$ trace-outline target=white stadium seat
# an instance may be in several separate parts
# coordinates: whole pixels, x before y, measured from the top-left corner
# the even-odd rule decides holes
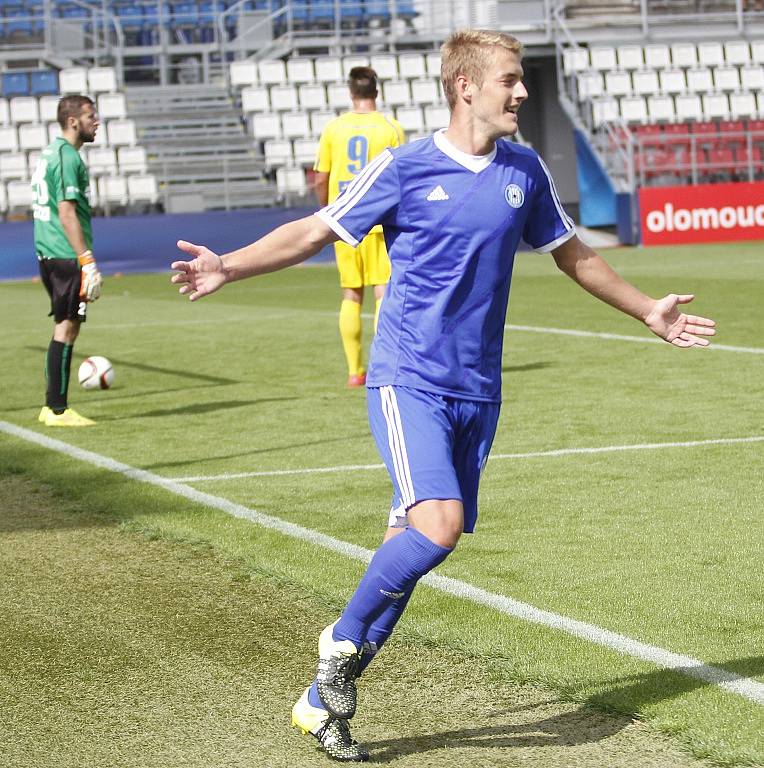
[[[46,95],[39,98],[39,117],[40,121],[45,123],[57,121],[57,109],[60,98],[58,95]]]
[[[111,67],[93,67],[88,70],[88,77],[89,93],[94,94],[107,92],[107,93],[116,91],[118,87],[115,68]]]
[[[680,69],[665,69],[659,71],[660,90],[664,93],[669,94],[678,94],[687,91],[687,82],[684,72]]]
[[[113,175],[117,175],[117,153],[112,147],[103,147],[101,148],[93,148],[89,150],[86,161],[89,171],[92,176]]]
[[[340,58],[334,56],[318,57],[314,61],[316,82],[327,83],[339,82],[343,80],[343,76],[342,63]]]
[[[259,80],[258,77],[257,62],[249,60],[237,61],[231,63],[229,71],[231,86],[236,88],[258,84]]]
[[[18,130],[19,140],[19,146],[21,150],[29,151],[30,150],[42,150],[48,145],[46,126],[40,122],[33,124],[28,124],[20,125]]]
[[[241,97],[242,111],[246,114],[253,112],[266,112],[270,110],[270,100],[268,87],[262,86],[249,86],[243,88],[241,92]]]
[[[122,120],[118,119],[108,121],[108,142],[110,146],[132,146],[137,144],[137,132],[135,124],[133,120],[127,119]]]
[[[308,191],[305,173],[302,167],[282,167],[277,169],[276,176],[277,189],[282,194],[295,193],[293,194],[305,195]]]
[[[310,114],[310,118],[311,134],[316,137],[320,135],[326,125],[338,115],[334,110],[326,110],[324,111],[315,111]]]
[[[258,62],[259,82],[264,85],[277,84],[281,84],[287,82],[285,63],[279,59],[274,59],[270,60],[266,59]]]
[[[255,138],[261,140],[276,138],[281,138],[281,126],[280,115],[273,113],[265,113],[263,114],[255,114],[252,118],[252,131]]]
[[[421,107],[417,106],[399,106],[396,111],[396,118],[403,128],[408,133],[420,133],[424,131],[425,125]]]
[[[48,143],[52,142],[62,134],[60,125],[56,122],[49,122],[46,127]],[[98,130],[97,135],[105,136],[106,130],[105,125],[101,125]]]
[[[628,72],[622,71],[607,71],[605,74],[605,90],[609,95],[618,97],[627,95],[632,92],[631,77]]]
[[[31,97],[19,96],[10,99],[10,122],[14,124],[29,123],[35,123],[39,121],[39,109],[37,97]]]
[[[702,95],[702,106],[705,119],[729,119],[730,113],[728,96],[726,94],[714,93]]]
[[[659,43],[644,45],[644,57],[646,66],[659,70],[666,68],[671,66],[670,50],[666,44]]]
[[[614,46],[593,46],[590,50],[590,54],[591,68],[599,71],[614,70],[617,68],[616,54]]]
[[[270,168],[285,165],[293,162],[292,145],[291,141],[284,139],[271,139],[264,142],[264,153],[266,166]]]
[[[136,174],[146,174],[148,166],[146,148],[139,146],[133,147],[122,147],[117,152],[119,171],[122,175]]]
[[[9,181],[6,188],[7,190],[8,210],[22,209],[27,210],[31,208],[33,201],[33,195],[31,186],[28,181]]]
[[[326,86],[327,100],[328,106],[333,109],[348,110],[351,105],[350,97],[347,85],[343,83],[331,83]]]
[[[697,57],[697,50],[694,43],[684,42],[679,43],[675,43],[671,45],[671,58],[673,66],[685,68],[696,66],[698,62]]]
[[[303,112],[282,113],[282,135],[287,138],[290,139],[308,136],[310,132],[309,118],[307,113]]]
[[[605,123],[615,121],[619,116],[619,109],[618,102],[615,98],[608,96],[592,99],[592,118],[594,127],[597,127]]]
[[[733,93],[729,95],[730,103],[730,115],[734,120],[742,117],[755,117],[757,113],[756,99],[753,93],[745,91],[746,92]]]
[[[439,51],[425,53],[425,62],[427,74],[432,77],[440,79],[441,63],[441,55]]]
[[[93,147],[109,146],[109,132],[107,123],[105,121],[99,124],[94,141],[88,146]],[[51,124],[48,124],[48,134],[51,135]],[[61,130],[59,126],[58,135],[61,135]]]
[[[665,95],[652,95],[647,98],[647,105],[648,117],[650,122],[670,122],[674,120],[676,115],[674,105],[674,100],[671,96]]]
[[[370,61],[370,65],[376,72],[379,80],[389,80],[398,78],[398,66],[396,54],[376,54],[371,56]]]
[[[127,117],[127,103],[124,93],[102,93],[98,98],[98,117],[102,120],[110,120],[116,117],[122,118]]]
[[[8,205],[7,194],[5,184],[0,182],[0,212],[4,213],[8,210]]]
[[[88,92],[87,69],[80,67],[60,69],[59,76],[59,90],[62,95],[73,94],[83,94]]]
[[[420,53],[409,52],[398,54],[398,69],[400,78],[414,79],[426,77],[427,73],[425,59],[424,55]]]
[[[315,76],[314,67],[312,59],[304,57],[295,57],[287,60],[286,64],[287,80],[290,84],[309,83],[314,82]]]
[[[705,41],[698,43],[697,50],[698,60],[699,64],[711,67],[720,66],[724,64],[724,50],[721,42]]]
[[[10,122],[10,110],[8,100],[5,98],[0,98],[0,125],[8,125]]]
[[[651,95],[659,93],[660,89],[658,74],[655,70],[649,69],[643,69],[632,72],[632,76],[633,92],[637,95]]]
[[[751,54],[750,47],[747,41],[743,40],[729,41],[724,43],[724,60],[728,65],[739,66],[745,65],[749,63],[751,58]]]
[[[432,132],[448,126],[450,117],[450,111],[446,105],[428,105],[424,107],[424,123],[427,131]]]
[[[700,95],[687,93],[677,95],[675,99],[675,107],[677,119],[681,121],[694,120],[702,120],[702,113]]]
[[[316,139],[304,138],[296,138],[293,143],[293,151],[295,162],[301,165],[307,165],[312,167],[316,159],[318,148],[318,142]]]
[[[708,67],[697,67],[689,68],[686,73],[687,83],[687,90],[691,93],[706,93],[713,90],[713,81],[711,71]]]
[[[584,100],[602,96],[604,93],[604,78],[602,72],[592,71],[587,71],[578,74],[577,82],[578,84],[578,94],[579,100]]]
[[[759,64],[751,64],[740,68],[741,81],[741,85],[744,90],[755,91],[764,90],[764,67]]]
[[[563,71],[566,76],[581,72],[588,70],[590,66],[589,61],[589,49],[580,47],[578,48],[565,48],[563,51]]]
[[[638,45],[619,45],[616,50],[617,64],[618,68],[626,70],[635,70],[643,68],[645,66],[642,46]]]
[[[0,126],[0,147],[2,147],[5,152],[16,152],[19,150],[18,133],[15,126]]]
[[[405,80],[389,81],[383,84],[383,90],[382,99],[385,105],[389,107],[411,104],[411,95],[408,82]]]
[[[645,97],[639,97],[633,96],[622,98],[620,102],[620,112],[622,119],[628,123],[645,123],[648,119],[648,115]]]
[[[271,110],[280,112],[297,111],[299,105],[295,86],[289,85],[273,85],[270,90],[270,98]]]
[[[6,181],[10,179],[25,179],[29,177],[27,159],[25,153],[21,152],[5,152],[0,154],[0,180]]]
[[[436,81],[430,78],[425,79],[420,79],[411,81],[411,90],[412,100],[415,105],[421,105],[437,103],[441,101],[440,95]]]
[[[714,88],[718,91],[738,91],[741,85],[738,68],[734,66],[718,66],[713,71],[713,80]]]
[[[36,170],[37,164],[39,160],[42,155],[41,151],[34,150],[27,153],[27,159],[28,177],[31,178]]]
[[[343,79],[347,79],[351,69],[361,66],[365,67],[369,67],[369,60],[368,56],[360,55],[352,55],[342,58],[342,65]]]
[[[751,52],[751,60],[755,63],[760,64],[764,64],[764,39],[752,40],[750,48]]]
[[[298,100],[301,109],[308,111],[325,109],[327,106],[327,98],[326,89],[323,84],[304,84],[298,86]]]
[[[130,203],[137,203],[141,202],[156,203],[159,197],[157,180],[153,174],[143,174],[141,175],[132,175],[127,178],[127,190]]]
[[[113,203],[125,206],[128,202],[128,196],[127,179],[123,176],[101,176],[97,182],[99,200],[103,204],[108,204]]]

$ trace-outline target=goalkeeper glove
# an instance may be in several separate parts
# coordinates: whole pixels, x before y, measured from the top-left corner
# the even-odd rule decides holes
[[[92,251],[88,250],[78,256],[78,260],[81,270],[81,278],[80,297],[90,302],[94,301],[99,298],[101,289],[102,277],[100,272],[97,267]]]

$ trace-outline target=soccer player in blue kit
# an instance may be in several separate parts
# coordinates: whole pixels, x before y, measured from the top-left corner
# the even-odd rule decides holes
[[[452,114],[449,127],[431,137],[380,153],[354,180],[340,197],[314,215],[284,225],[252,244],[222,256],[182,240],[177,245],[194,259],[172,263],[180,293],[195,301],[232,281],[298,264],[338,238],[354,247],[375,224],[382,223],[392,268],[371,353],[367,397],[370,427],[393,483],[393,499],[385,538],[339,619],[320,633],[317,676],[294,706],[291,721],[305,733],[313,733],[328,756],[341,761],[364,761],[369,752],[352,739],[348,723],[356,710],[356,679],[393,631],[418,581],[450,555],[463,532],[472,532],[476,523],[478,482],[494,436],[500,407],[502,343],[514,254],[521,238],[540,252],[550,252],[559,268],[591,294],[643,323],[655,334],[677,347],[706,346],[715,332],[713,320],[683,313],[680,308],[694,296],[670,294],[655,301],[618,276],[601,257],[577,238],[573,223],[563,209],[546,166],[532,149],[502,140],[517,131],[517,112],[528,95],[523,83],[522,45],[508,34],[466,29],[452,35],[442,47],[442,81]]]

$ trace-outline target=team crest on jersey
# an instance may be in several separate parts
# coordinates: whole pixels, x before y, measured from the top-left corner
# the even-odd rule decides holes
[[[505,199],[510,206],[517,209],[523,205],[524,201],[524,191],[516,184],[509,184],[505,189]]]

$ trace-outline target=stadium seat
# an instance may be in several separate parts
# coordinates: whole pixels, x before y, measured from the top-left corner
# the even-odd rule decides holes
[[[310,113],[309,120],[310,118],[311,135],[317,137],[320,135],[326,125],[337,116],[336,112],[332,110],[328,110],[324,111],[317,111]]]
[[[101,93],[112,93],[116,91],[118,86],[115,69],[112,67],[93,67],[88,70],[88,79],[89,93],[93,95]]]
[[[41,96],[55,94],[59,92],[58,76],[56,72],[52,70],[40,70],[30,72],[30,93],[34,96]]]
[[[49,122],[46,127],[48,142],[49,144],[61,135],[62,131],[58,122]],[[105,125],[101,125],[98,130],[98,134],[102,134],[101,138],[105,140],[106,130]]]
[[[441,55],[439,51],[433,51],[425,54],[425,59],[427,75],[435,78],[439,80],[440,78],[441,62]]]
[[[687,69],[686,73],[687,83],[687,90],[691,93],[696,93],[701,94],[711,92],[714,88],[711,70],[707,67],[702,67],[698,66]]]
[[[6,188],[7,190],[8,210],[30,210],[34,200],[31,186],[28,181],[9,181]]]
[[[743,40],[735,40],[733,41],[728,41],[724,43],[724,60],[728,65],[737,66],[742,66],[748,64],[751,59],[751,54],[750,47],[747,41]]]
[[[660,91],[666,94],[678,94],[687,91],[687,84],[684,71],[680,69],[671,68],[658,71],[659,79]]]
[[[727,94],[717,93],[711,93],[702,95],[702,105],[704,118],[707,120],[712,119],[727,119],[730,117],[729,100]]]
[[[80,67],[62,69],[59,73],[59,86],[61,95],[74,94],[85,94],[88,92],[87,69]]]
[[[617,67],[616,52],[614,47],[610,46],[600,46],[593,46],[590,50],[590,56],[591,68],[600,71],[606,71],[615,70]]]
[[[655,70],[649,69],[641,69],[633,72],[632,77],[633,91],[635,95],[649,96],[660,92],[660,87],[658,74]]]
[[[259,82],[258,77],[257,63],[249,60],[231,62],[229,73],[231,86],[235,88],[246,86],[256,85]]]
[[[565,75],[568,76],[585,71],[589,69],[589,51],[587,48],[580,47],[576,48],[565,48],[563,51],[563,70]]]
[[[33,150],[28,152],[26,157],[29,176],[30,180],[33,175],[36,169],[38,162],[42,155],[41,151],[37,150]]]
[[[127,177],[127,187],[128,197],[131,204],[140,203],[149,203],[154,204],[158,201],[159,195],[158,186],[156,178],[153,174],[142,174],[138,175],[132,175]]]
[[[266,166],[271,168],[293,163],[292,142],[286,139],[269,139],[264,142],[264,154]]]
[[[591,71],[578,73],[577,79],[578,95],[579,100],[584,100],[602,96],[604,93],[604,77],[601,72]]]
[[[20,125],[18,129],[20,149],[25,151],[34,150],[43,150],[47,145],[47,133],[45,125],[40,123]]]
[[[313,59],[302,57],[289,58],[286,63],[287,81],[292,84],[311,83],[315,81],[315,76]]]
[[[315,75],[316,81],[320,83],[333,83],[343,81],[343,76],[342,63],[340,58],[332,56],[327,56],[314,59]]]
[[[304,112],[298,112],[297,111],[282,114],[282,133],[284,137],[291,139],[305,137],[310,134],[310,127],[308,114]]]
[[[399,106],[396,110],[395,117],[401,125],[404,131],[408,134],[425,132],[425,125],[421,107],[417,106]]]
[[[297,111],[299,107],[296,88],[291,85],[273,85],[270,90],[270,98],[271,110],[280,112]]]
[[[411,96],[408,81],[403,80],[397,81],[388,81],[383,84],[382,95],[384,104],[389,107],[408,105],[411,101]]]
[[[101,120],[116,118],[123,118],[127,117],[126,99],[124,94],[120,93],[102,93],[97,98],[97,110]]]
[[[714,88],[719,91],[736,91],[740,89],[740,79],[738,67],[733,66],[718,66],[713,71],[713,78]]]
[[[326,89],[324,85],[315,83],[312,84],[304,83],[298,86],[298,100],[301,109],[308,111],[326,109],[327,105],[327,100]]]
[[[254,114],[252,117],[252,130],[254,137],[258,140],[281,138],[281,124],[280,115],[273,113],[267,113],[263,114]]]
[[[640,45],[619,45],[616,50],[617,65],[619,69],[626,70],[635,70],[642,69],[645,65],[644,61],[643,50]]]
[[[328,106],[332,109],[346,110],[350,108],[351,104],[348,88],[346,84],[342,83],[331,83],[326,86],[327,102]]]
[[[0,182],[0,213],[5,213],[8,209],[8,204],[6,188],[4,183]]]
[[[365,67],[369,66],[369,60],[368,56],[360,55],[351,55],[343,57],[342,62],[343,79],[347,79],[349,76],[350,70],[356,67],[361,66]]]
[[[137,142],[137,133],[135,124],[133,120],[125,119],[117,119],[108,121],[108,142],[110,146],[118,147],[121,146],[134,146]]]
[[[117,156],[119,171],[121,175],[140,174],[145,174],[147,171],[147,161],[146,148],[139,146],[133,147],[122,147],[117,150]]]
[[[98,198],[102,205],[116,204],[121,205],[127,205],[128,201],[128,194],[127,181],[126,177],[117,175],[103,176],[97,179]]]
[[[305,195],[308,191],[304,169],[300,167],[281,167],[277,169],[276,176],[277,189],[282,194],[294,194]]]
[[[411,93],[413,104],[421,106],[427,104],[439,103],[441,100],[436,80],[430,78],[411,81]]]
[[[93,148],[88,151],[86,162],[91,176],[113,175],[117,175],[117,157],[116,152],[113,148],[107,147]]]
[[[696,66],[698,62],[697,57],[697,50],[694,43],[684,42],[679,43],[675,43],[671,45],[671,60],[674,67],[688,68]]]
[[[424,55],[420,53],[409,52],[398,54],[398,65],[399,75],[401,78],[412,79],[425,78],[427,74]]]
[[[424,124],[427,131],[432,132],[448,126],[450,117],[450,111],[446,105],[436,105],[432,104],[424,107]]]
[[[28,178],[28,168],[26,155],[22,152],[4,152],[0,154],[0,180],[5,181],[12,179],[24,179]]]
[[[267,59],[258,62],[259,82],[265,85],[279,85],[287,82],[285,63],[279,59]]]
[[[592,100],[592,121],[595,128],[605,123],[611,122],[619,118],[619,109],[618,102],[615,98],[608,96],[603,96]]]
[[[757,111],[755,95],[747,91],[730,94],[730,116],[734,119],[742,117],[754,117]]]
[[[38,107],[39,105],[39,117],[40,121],[45,123],[57,121],[57,109],[60,98],[58,95],[46,95],[39,98]]]
[[[10,123],[10,112],[9,103],[6,98],[0,98],[0,126],[7,125]]]
[[[671,60],[669,47],[665,44],[659,43],[644,45],[644,57],[646,66],[659,70],[667,68],[671,66]]]
[[[2,87],[1,91],[6,98],[10,98],[16,96],[28,96],[30,93],[30,84],[28,72],[4,72],[2,75]]]
[[[680,94],[675,97],[675,107],[678,120],[684,121],[693,120],[702,120],[701,101],[699,95],[694,94]]]
[[[295,162],[300,165],[312,167],[316,159],[318,148],[318,142],[316,139],[304,138],[296,138],[293,143],[293,151]]]
[[[617,97],[631,94],[632,90],[631,77],[627,71],[609,71],[605,72],[605,90],[609,95]]]
[[[698,42],[697,51],[698,61],[700,65],[711,67],[722,66],[725,62],[725,58],[723,46],[720,42],[706,41]]]
[[[376,54],[371,56],[370,61],[370,66],[376,71],[379,80],[393,80],[398,79],[398,68],[397,57],[393,54]]]
[[[261,85],[259,86],[252,86],[244,87],[241,92],[241,105],[243,113],[247,114],[254,112],[266,112],[270,110],[270,102],[269,91],[267,87]]]
[[[35,123],[39,121],[39,109],[37,97],[25,96],[18,96],[10,99],[10,122],[17,125],[23,123]]]
[[[17,128],[14,126],[0,126],[0,147],[2,147],[5,152],[16,152],[19,150],[18,135]]]
[[[649,120],[655,122],[669,122],[674,120],[676,115],[674,105],[674,101],[672,97],[668,95],[656,95],[647,96],[647,110]]]
[[[628,123],[645,122],[648,120],[648,115],[646,101],[643,97],[631,96],[620,99],[620,114],[623,120]]]
[[[764,64],[764,39],[757,39],[752,41],[751,42],[750,49],[752,62],[759,64]]]
[[[754,92],[764,90],[764,67],[760,64],[751,64],[740,68],[741,86],[745,90]]]

